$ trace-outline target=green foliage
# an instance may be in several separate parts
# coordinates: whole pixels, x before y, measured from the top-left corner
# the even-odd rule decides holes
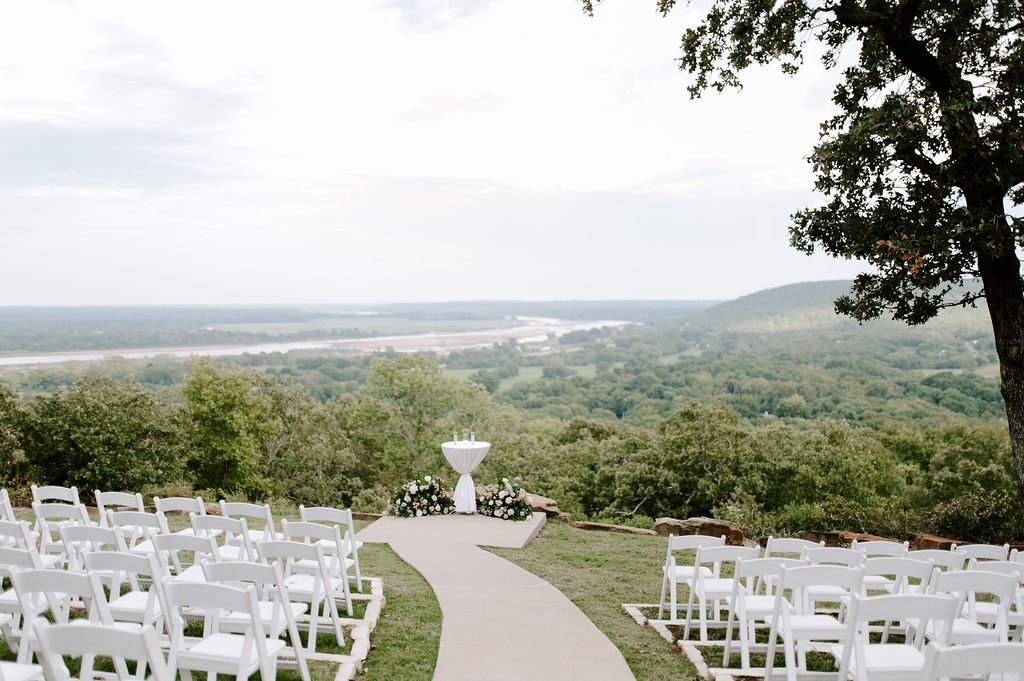
[[[24,415],[15,393],[5,383],[0,383],[0,476],[6,485],[24,476],[26,469],[26,462],[21,442],[24,423]]]
[[[986,490],[968,493],[937,504],[931,513],[930,522],[938,533],[968,541],[986,543],[999,543],[1024,536],[1024,518],[1016,493]]]
[[[71,389],[38,399],[27,411],[23,431],[23,446],[33,479],[53,484],[76,485],[87,495],[93,490],[139,490],[148,485],[179,479],[183,473],[179,431],[174,421],[172,410],[132,380],[115,381],[104,377],[81,378]]]

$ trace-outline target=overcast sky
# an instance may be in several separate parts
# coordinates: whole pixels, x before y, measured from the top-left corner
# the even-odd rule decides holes
[[[481,299],[723,299],[790,282],[851,277],[861,268],[855,263],[801,255],[788,246],[788,214],[817,202],[806,157],[830,108],[831,79],[815,64],[795,80],[772,71],[751,71],[744,91],[690,101],[675,61],[683,27],[694,17],[683,9],[663,19],[650,1],[609,0],[589,19],[574,0],[385,0],[349,2],[110,1],[82,3],[35,0],[0,5],[0,304],[134,304],[423,301]]]

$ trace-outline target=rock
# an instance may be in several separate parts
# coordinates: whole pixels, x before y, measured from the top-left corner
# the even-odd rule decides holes
[[[571,514],[562,512],[557,517],[558,520],[567,524],[572,524],[573,520]]]
[[[689,535],[721,536],[725,535],[727,544],[739,546],[744,543],[744,535],[741,528],[736,524],[730,521],[703,517],[696,517],[685,520],[670,518],[658,518],[655,523],[656,534],[663,536],[674,535],[678,536]]]
[[[915,534],[911,536],[910,542],[911,548],[915,550],[928,549],[949,550],[953,544],[962,544],[969,543],[930,534]]]
[[[211,503],[207,503],[205,506],[207,515],[213,515],[218,516],[222,515],[221,507],[217,504]]]
[[[352,516],[354,520],[369,521],[373,521],[382,518],[384,514],[356,512],[352,512]]]
[[[653,530],[628,526],[581,521],[571,523],[573,527],[580,529],[589,530],[604,531],[627,534],[655,536],[657,533]]]
[[[532,511],[544,513],[548,517],[558,517],[561,513],[556,501],[546,497],[531,493],[527,493],[532,502]]]
[[[846,531],[838,532],[841,547],[849,547],[855,539],[859,543],[870,541],[886,541],[895,542],[893,539],[876,535]]]

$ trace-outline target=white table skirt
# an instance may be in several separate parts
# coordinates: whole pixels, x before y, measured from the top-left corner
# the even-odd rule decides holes
[[[490,449],[490,444],[486,442],[460,442],[447,442],[442,445],[442,450],[447,461],[460,475],[454,494],[455,509],[457,513],[476,513],[475,485],[470,474],[482,461]]]

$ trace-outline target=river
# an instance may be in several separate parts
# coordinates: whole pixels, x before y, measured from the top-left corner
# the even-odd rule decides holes
[[[376,352],[392,349],[399,352],[433,351],[443,353],[458,350],[491,346],[513,338],[520,343],[541,343],[552,336],[559,337],[570,332],[606,327],[619,327],[634,323],[614,320],[576,321],[536,317],[517,317],[518,325],[511,327],[447,333],[429,333],[353,338],[343,338],[273,343],[269,342],[255,344],[98,350],[77,352],[59,352],[0,356],[0,366],[36,365],[78,361],[97,361],[113,357],[132,359],[142,359],[159,356],[187,357],[194,356],[239,356],[245,354],[284,353],[294,350],[346,350]]]

